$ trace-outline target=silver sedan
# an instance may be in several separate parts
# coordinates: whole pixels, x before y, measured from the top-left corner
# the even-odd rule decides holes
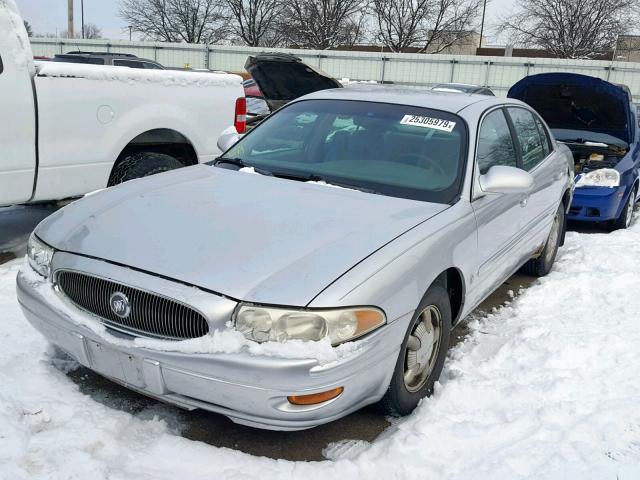
[[[567,149],[557,144],[541,117],[520,101],[484,96],[383,87],[319,91],[289,103],[236,143],[214,162],[125,183],[71,204],[40,223],[29,243],[28,262],[18,276],[18,297],[27,318],[45,336],[84,365],[139,392],[189,409],[200,408],[224,414],[236,422],[271,429],[305,429],[336,419],[378,401],[392,414],[407,415],[431,392],[444,366],[451,328],[519,268],[537,277],[549,273],[564,236],[564,215],[572,200],[572,159]],[[244,341],[238,348],[208,351],[192,347],[218,337],[230,332]],[[331,362],[312,357],[311,353],[320,343],[339,354]],[[278,355],[296,344],[298,355]],[[269,355],[258,353],[255,347],[270,347]]]

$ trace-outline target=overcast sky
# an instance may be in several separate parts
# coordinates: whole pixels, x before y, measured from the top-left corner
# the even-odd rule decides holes
[[[54,33],[66,30],[67,0],[15,0],[24,19],[31,24],[35,34]],[[128,31],[126,23],[118,16],[119,0],[84,0],[84,13],[85,23],[91,22],[97,25],[102,31],[104,37],[114,39],[128,39]],[[488,0],[485,29],[487,35],[491,37],[494,33],[492,28],[499,17],[511,8],[515,0]],[[81,0],[76,0],[74,13],[75,19],[75,30],[80,31],[80,21]]]

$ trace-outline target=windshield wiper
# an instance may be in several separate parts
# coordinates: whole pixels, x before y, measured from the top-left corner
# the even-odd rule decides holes
[[[245,168],[253,168],[258,174],[269,176],[273,176],[273,173],[265,169],[251,165],[246,164],[241,158],[235,157],[218,157],[214,160],[213,165],[216,166],[222,164],[228,164],[236,166],[240,169]]]
[[[337,181],[329,180],[327,178],[317,174],[297,174],[273,172],[274,176],[298,181],[311,182],[323,182],[331,186],[331,185],[347,189],[351,189],[373,194],[382,194],[379,192],[365,187]]]

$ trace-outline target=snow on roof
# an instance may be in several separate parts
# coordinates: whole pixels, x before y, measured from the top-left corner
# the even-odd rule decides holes
[[[14,47],[13,50],[3,51],[3,61],[7,63],[12,60],[15,65],[21,70],[27,69],[31,74],[35,73],[32,61],[33,56],[30,43],[21,17],[14,0],[0,0],[0,45]],[[17,37],[17,46],[15,39],[11,37]]]
[[[241,85],[242,77],[234,74],[185,71],[173,70],[156,70],[136,69],[127,67],[57,62],[36,62],[38,76],[49,77],[76,78],[82,78],[90,80],[117,81],[128,83],[144,83],[165,86],[195,86],[202,87],[236,85]]]

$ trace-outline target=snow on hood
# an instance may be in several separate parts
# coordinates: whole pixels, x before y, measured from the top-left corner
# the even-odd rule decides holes
[[[518,99],[528,104],[538,112],[552,129],[587,131],[610,135],[622,140],[628,144],[632,143],[635,125],[631,99],[625,87],[616,85],[595,77],[570,73],[546,73],[526,77],[512,86],[508,92],[508,97]]]
[[[17,39],[17,47],[12,51],[2,51],[2,60],[4,63],[11,61],[20,69],[27,69],[33,76],[34,72],[33,56],[28,36],[25,27],[14,0],[0,0],[0,45],[7,45],[11,46],[16,45],[15,36]]]
[[[93,256],[161,275],[245,301],[296,306],[305,306],[323,289],[350,268],[404,232],[448,207],[444,205],[396,198],[223,169],[205,164],[126,183],[75,202],[52,215],[38,226],[36,233],[43,240],[57,249]]]
[[[187,86],[210,87],[217,86],[238,85],[242,84],[242,78],[236,74],[216,73],[208,73],[188,71],[135,69],[127,67],[59,62],[37,62],[37,74],[43,77],[82,78],[90,80],[117,81],[128,83],[144,83],[165,86]]]

